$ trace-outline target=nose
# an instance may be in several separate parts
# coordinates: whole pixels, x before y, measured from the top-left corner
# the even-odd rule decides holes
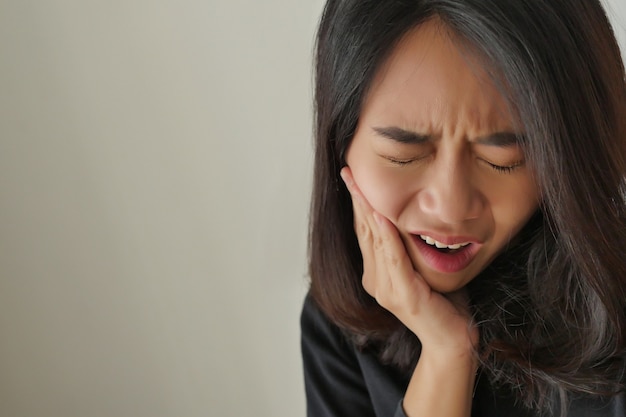
[[[485,200],[479,188],[474,184],[471,169],[462,160],[451,158],[447,161],[442,160],[433,163],[429,168],[424,186],[418,194],[418,203],[422,212],[446,224],[459,224],[479,217],[485,207]]]

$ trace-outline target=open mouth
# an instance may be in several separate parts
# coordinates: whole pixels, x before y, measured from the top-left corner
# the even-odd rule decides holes
[[[431,268],[442,273],[455,273],[464,269],[472,262],[482,245],[472,239],[467,238],[451,238],[445,243],[441,241],[420,233],[412,235],[413,240],[420,255],[422,260]]]
[[[419,238],[428,245],[432,247],[441,253],[449,254],[453,254],[461,251],[471,243],[469,242],[457,243],[450,245],[440,242],[428,236],[424,235],[419,235]]]

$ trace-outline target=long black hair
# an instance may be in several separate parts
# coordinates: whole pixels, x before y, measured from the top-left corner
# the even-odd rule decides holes
[[[478,57],[507,101],[525,138],[522,147],[542,194],[541,208],[502,255],[468,285],[475,319],[481,327],[479,353],[483,369],[492,382],[512,389],[526,405],[541,408],[560,395],[562,402],[568,392],[608,395],[623,389],[624,350],[626,342],[626,213],[624,180],[626,172],[626,81],[619,48],[604,10],[598,0],[329,0],[324,9],[317,36],[315,107],[315,170],[310,222],[309,263],[312,296],[325,314],[362,344],[379,345],[381,359],[409,371],[419,356],[419,341],[398,320],[369,297],[361,285],[362,259],[354,231],[350,197],[339,176],[345,153],[354,134],[364,98],[374,75],[402,37],[410,30],[435,16],[455,34],[457,46]]]

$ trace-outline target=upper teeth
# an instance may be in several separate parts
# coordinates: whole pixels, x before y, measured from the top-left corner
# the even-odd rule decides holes
[[[420,235],[420,238],[426,242],[427,244],[435,246],[440,249],[444,248],[451,249],[458,249],[465,246],[469,245],[470,242],[460,243],[455,244],[451,245],[447,245],[432,238],[428,236],[424,235]]]

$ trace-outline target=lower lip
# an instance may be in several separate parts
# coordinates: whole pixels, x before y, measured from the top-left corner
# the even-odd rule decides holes
[[[458,272],[464,269],[471,263],[480,247],[480,244],[472,243],[456,251],[451,253],[445,253],[438,250],[433,246],[429,245],[418,236],[412,235],[414,241],[426,264],[431,268],[442,273],[453,273]]]

